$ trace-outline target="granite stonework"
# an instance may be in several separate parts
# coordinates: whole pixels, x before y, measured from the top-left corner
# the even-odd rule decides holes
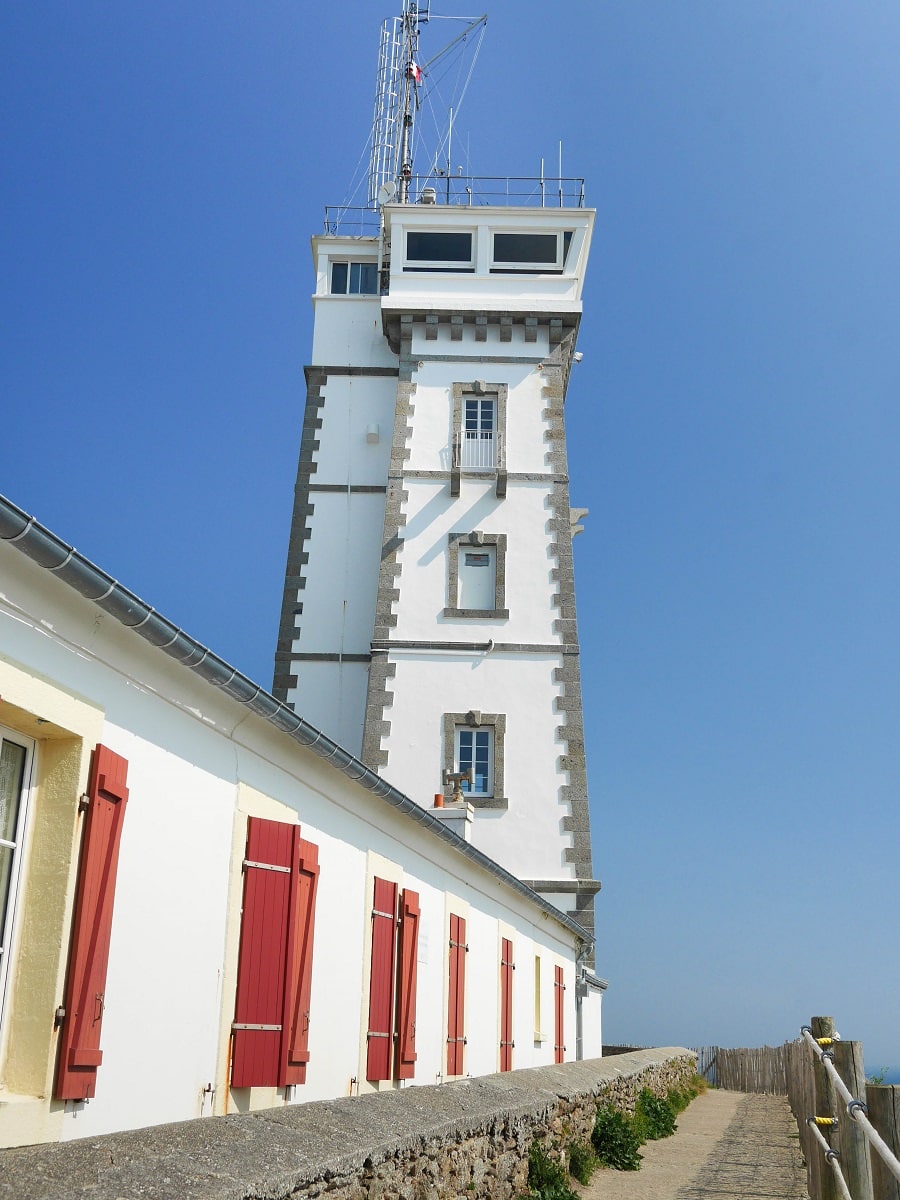
[[[568,1064],[523,1070],[434,1086],[411,1087],[359,1097],[281,1107],[251,1114],[212,1118],[54,1145],[0,1150],[0,1196],[24,1200],[70,1200],[81,1195],[96,1200],[315,1200],[459,1200],[512,1200],[526,1190],[528,1150],[536,1137],[552,1148],[589,1136],[598,1100],[631,1110],[642,1086],[660,1094],[690,1079],[696,1068],[696,1055],[682,1048],[663,1048]]]

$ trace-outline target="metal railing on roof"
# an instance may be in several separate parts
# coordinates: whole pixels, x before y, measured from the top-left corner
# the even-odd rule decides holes
[[[579,177],[526,177],[447,175],[411,176],[409,184],[410,204],[464,207],[485,206],[559,208],[583,208],[585,204],[585,180]],[[348,236],[377,236],[380,230],[379,212],[370,208],[343,206],[327,206],[325,210],[325,234]]]

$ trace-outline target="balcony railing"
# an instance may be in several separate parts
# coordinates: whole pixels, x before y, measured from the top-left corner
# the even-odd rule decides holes
[[[463,206],[485,205],[535,207],[585,207],[585,185],[582,177],[500,177],[433,174],[426,176],[413,176],[410,181],[409,192],[411,203]]]
[[[583,208],[585,204],[585,182],[581,177],[502,177],[432,174],[411,177],[409,184],[409,202],[420,205],[544,207],[561,208]],[[378,211],[371,208],[340,206],[327,206],[325,212],[325,234],[348,236],[377,236],[380,231],[380,217]]]
[[[454,469],[491,471],[498,466],[497,452],[499,445],[499,436],[492,431],[463,431],[454,435],[452,464]]]

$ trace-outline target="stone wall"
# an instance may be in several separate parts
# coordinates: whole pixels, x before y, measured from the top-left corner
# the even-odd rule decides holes
[[[246,1115],[207,1119],[55,1145],[0,1151],[0,1196],[18,1200],[67,1200],[82,1194],[97,1200],[306,1200],[512,1200],[526,1190],[528,1150],[534,1137],[554,1146],[589,1137],[598,1099],[631,1110],[642,1086],[661,1094],[693,1076],[696,1056],[682,1048],[664,1048],[569,1064],[518,1071],[435,1086],[413,1087],[355,1098],[287,1106]]]

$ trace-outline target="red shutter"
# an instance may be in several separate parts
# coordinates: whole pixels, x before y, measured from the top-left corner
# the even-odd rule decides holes
[[[565,989],[563,968],[557,965],[554,970],[554,1017],[555,1039],[555,1063],[563,1063],[565,1050],[564,1039],[564,997]]]
[[[466,920],[451,913],[450,920],[448,1016],[447,1055],[447,1075],[463,1075],[465,1035],[465,988]]]
[[[232,1056],[232,1087],[277,1085],[282,1074],[282,1043],[288,937],[291,908],[291,886],[299,849],[299,826],[251,817],[248,822],[247,850],[244,865],[244,888]]]
[[[293,895],[291,904],[292,926],[289,936],[284,1012],[290,1016],[282,1047],[282,1062],[279,1085],[306,1083],[306,1066],[309,1060],[309,1026],[316,895],[319,872],[317,845],[298,838],[299,857],[293,877]]]
[[[514,1045],[512,1027],[513,955],[512,943],[510,939],[502,938],[500,974],[500,1071],[508,1071],[512,1069],[512,1051]]]
[[[390,1080],[393,1055],[393,1027],[397,894],[397,884],[376,877],[374,884],[374,898],[372,916],[372,936],[366,1079],[371,1080]]]
[[[85,1100],[95,1095],[97,1069],[102,1063],[100,1040],[121,830],[128,796],[126,760],[100,744],[93,753],[88,790],[89,802],[84,824],[68,966],[67,982],[54,1096],[58,1099]]]
[[[420,908],[418,893],[406,888],[401,896],[401,918],[399,938],[399,963],[398,1018],[397,1022],[398,1036],[396,1075],[397,1079],[406,1079],[414,1077],[416,1056],[415,1040],[416,1022],[417,961]]]

